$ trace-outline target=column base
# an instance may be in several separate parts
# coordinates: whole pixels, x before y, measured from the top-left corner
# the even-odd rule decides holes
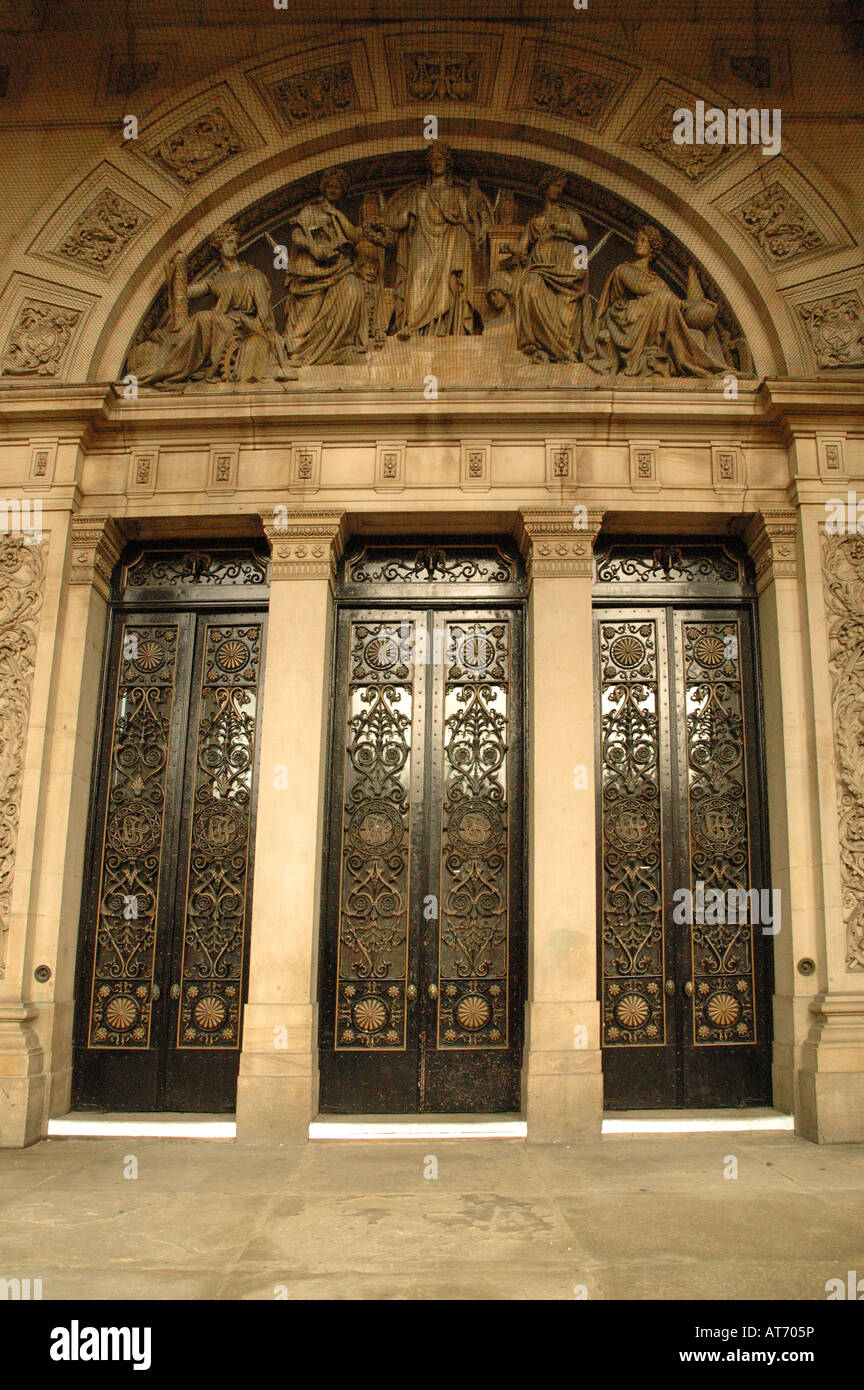
[[[809,1007],[815,1018],[810,1037],[804,1045],[798,1090],[799,1106],[796,1118],[796,1132],[816,1143],[841,1143],[864,1142],[864,994],[829,994],[818,998]]]
[[[316,1111],[318,1082],[317,1054],[309,1044],[314,1016],[312,1006],[268,1004],[247,1004],[244,1014],[244,1043],[238,1079],[236,1111],[238,1142],[307,1142],[309,1124]]]
[[[48,1077],[44,1071],[44,1053],[31,1022],[37,1017],[38,1011],[34,1005],[9,1001],[0,1003],[0,1148],[23,1148],[45,1137],[47,1122],[47,1095]]]

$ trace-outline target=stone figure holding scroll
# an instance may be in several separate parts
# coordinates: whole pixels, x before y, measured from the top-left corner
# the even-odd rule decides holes
[[[275,327],[268,280],[261,270],[238,260],[238,233],[232,224],[223,224],[210,237],[219,254],[220,266],[213,273],[186,285],[185,256],[175,256],[168,273],[171,298],[171,326],[136,344],[128,355],[127,368],[141,384],[167,388],[199,380],[210,382],[242,382],[295,379],[298,373],[289,365]],[[215,306],[188,315],[188,301],[209,294],[215,297]]]
[[[619,371],[625,376],[710,377],[729,370],[723,360],[708,350],[704,334],[713,325],[718,306],[703,298],[682,301],[651,268],[651,261],[662,251],[663,237],[656,227],[645,225],[638,231],[634,244],[635,258],[616,267],[608,278],[597,307],[597,341],[596,354],[590,365],[598,370]]]
[[[427,153],[428,175],[424,180],[397,191],[386,206],[379,227],[398,236],[395,289],[395,320],[398,337],[471,335],[482,332],[481,296],[475,282],[474,258],[484,247],[493,216],[491,205],[473,181],[470,186],[453,176],[453,153],[442,142],[432,142]]]
[[[522,268],[514,300],[517,347],[536,363],[581,361],[594,354],[594,319],[588,287],[586,232],[579,213],[562,203],[568,176],[562,171],[550,171],[539,185],[546,196],[543,210],[529,221],[518,246],[511,249],[511,265]]]
[[[347,189],[347,176],[340,168],[327,171],[321,179],[320,197],[302,208],[292,219],[286,287],[285,342],[293,365],[330,364],[350,364],[367,351],[368,345],[381,346],[376,329],[376,253],[365,230],[355,225],[336,205]]]

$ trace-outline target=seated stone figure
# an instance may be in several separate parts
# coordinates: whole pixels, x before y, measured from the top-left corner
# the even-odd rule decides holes
[[[592,355],[594,350],[594,324],[591,300],[588,294],[588,269],[579,265],[576,248],[585,245],[586,231],[579,214],[562,203],[567,184],[567,173],[551,170],[539,185],[546,195],[543,211],[529,221],[518,246],[511,253],[512,263],[521,268],[514,298],[517,346],[537,363],[578,361]]]
[[[702,331],[688,322],[688,317],[707,327],[706,308],[716,310],[708,301],[683,302],[649,266],[663,246],[662,235],[656,227],[645,225],[637,233],[634,245],[636,258],[615,268],[608,278],[597,308],[597,338],[596,353],[589,363],[597,371],[619,372],[628,377],[675,376],[709,377],[728,371],[726,364],[708,351]]]
[[[375,346],[378,333],[374,302],[377,265],[368,234],[354,225],[336,205],[347,189],[347,177],[341,169],[332,169],[321,176],[320,197],[302,208],[292,220],[286,286],[285,342],[293,365],[348,364],[366,352],[371,340]]]
[[[232,224],[224,224],[210,237],[220,256],[220,269],[197,281],[185,286],[185,256],[174,257],[170,273],[173,283],[180,281],[179,305],[175,306],[174,327],[158,330],[157,334],[135,345],[128,355],[127,368],[144,385],[168,388],[199,380],[211,382],[238,382],[295,379],[298,374],[289,366],[275,328],[269,284],[263,272],[238,260],[238,234]],[[217,299],[214,307],[186,316],[186,301],[210,293]]]

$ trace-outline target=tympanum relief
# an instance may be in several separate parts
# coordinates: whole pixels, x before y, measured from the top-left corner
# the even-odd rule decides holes
[[[428,371],[462,384],[602,386],[621,378],[623,384],[692,386],[730,373],[752,375],[752,362],[739,329],[718,298],[705,295],[695,266],[679,266],[683,294],[670,283],[662,231],[653,226],[606,227],[581,211],[580,181],[566,171],[550,169],[537,179],[532,197],[460,171],[452,149],[437,140],[427,148],[419,177],[387,187],[383,178],[352,189],[346,169],[325,171],[317,192],[247,237],[242,259],[238,226],[224,225],[210,238],[219,260],[191,279],[184,252],[171,258],[160,312],[151,310],[128,355],[125,372],[135,374],[140,386],[166,390],[205,389],[230,383],[295,382],[301,387],[418,386]]]

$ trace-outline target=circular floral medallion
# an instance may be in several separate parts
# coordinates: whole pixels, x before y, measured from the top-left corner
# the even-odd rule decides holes
[[[699,637],[694,644],[693,651],[696,658],[700,664],[709,668],[716,668],[723,664],[726,657],[726,650],[724,640],[717,634],[706,634]]]
[[[367,664],[375,670],[386,670],[392,668],[399,660],[400,649],[398,639],[393,631],[383,630],[379,634],[371,639],[366,645],[364,654]]]
[[[156,640],[148,639],[143,642],[139,642],[134,660],[134,664],[143,671],[151,672],[159,668],[165,660],[165,650],[162,644]]]
[[[738,1001],[730,994],[723,991],[712,996],[706,1004],[706,1012],[713,1023],[718,1027],[725,1028],[735,1023],[740,1013],[740,1007]]]
[[[487,1001],[478,994],[469,994],[462,998],[456,1008],[456,1018],[462,1027],[471,1031],[475,1031],[485,1026],[491,1018],[491,1009]]]
[[[456,644],[456,661],[461,663],[467,670],[474,672],[486,671],[493,665],[495,658],[495,647],[493,642],[481,633],[468,633],[460,638]]]
[[[104,1011],[106,1021],[113,1030],[125,1031],[132,1027],[138,1018],[138,1008],[133,999],[123,995],[117,995],[109,1001]]]
[[[646,651],[645,644],[638,638],[631,634],[625,634],[616,638],[612,643],[609,650],[610,657],[616,665],[625,669],[631,669],[637,666],[645,659]]]
[[[249,661],[249,651],[244,643],[236,639],[223,641],[215,653],[216,662],[223,670],[233,672],[242,668]]]
[[[215,996],[204,996],[196,1004],[193,1010],[193,1019],[200,1028],[210,1030],[217,1028],[223,1023],[227,1015],[227,1010],[222,1000]]]
[[[388,1016],[385,1005],[375,996],[361,999],[353,1008],[353,1020],[356,1026],[366,1033],[377,1032],[386,1025]]]
[[[625,1028],[636,1029],[643,1025],[649,1017],[650,1007],[645,998],[634,993],[629,993],[622,996],[615,1006],[616,1015],[619,1021]]]
[[[727,845],[743,838],[745,827],[745,808],[743,800],[737,801],[731,797],[709,796],[700,802],[696,802],[691,809],[692,824],[697,837],[716,845]]]
[[[146,854],[158,844],[161,831],[161,816],[159,810],[143,801],[126,806],[114,813],[109,823],[107,837],[110,847],[120,854],[128,857]]]

